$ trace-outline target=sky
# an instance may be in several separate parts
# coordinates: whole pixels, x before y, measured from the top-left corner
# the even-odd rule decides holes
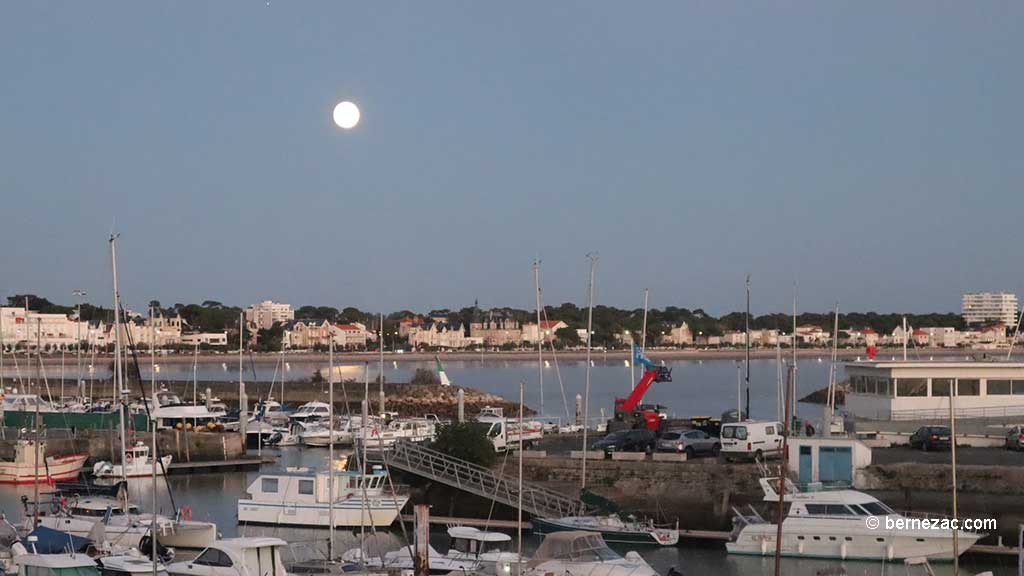
[[[838,300],[844,310],[903,312],[957,311],[963,290],[1024,291],[1019,216],[1024,208],[1024,165],[1020,158],[1024,105],[1024,4],[1017,2],[429,2],[229,1],[212,2],[8,2],[0,4],[0,296],[30,292],[69,304],[75,288],[99,305],[112,301],[108,236],[117,231],[121,292],[130,307],[214,299],[239,306],[262,300],[383,310],[534,305],[532,262],[540,258],[544,303],[585,302],[589,253],[598,253],[595,302],[634,309],[649,287],[651,307],[682,306],[719,313],[743,308],[745,275],[752,275],[753,312],[787,311],[796,283],[801,310],[825,311]],[[363,121],[347,132],[331,123],[331,110],[342,99],[358,103]]]

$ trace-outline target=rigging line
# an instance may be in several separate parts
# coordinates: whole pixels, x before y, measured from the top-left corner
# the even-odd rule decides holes
[[[125,327],[126,337],[128,345],[128,349],[131,353],[133,362],[131,365],[134,369],[135,380],[142,395],[143,401],[142,403],[146,412],[148,422],[152,423],[154,422],[150,407],[150,403],[145,401],[146,396],[144,385],[142,381],[137,351],[131,330],[130,323],[125,322]],[[155,458],[163,473],[164,481],[172,507],[176,515],[178,509],[174,497],[173,491],[170,484],[168,471],[166,469],[160,456],[159,443],[153,443],[158,447],[152,457]],[[126,314],[123,305],[119,304],[122,315]],[[127,405],[123,406],[127,415],[129,413]],[[122,468],[126,465],[122,454]],[[156,402],[156,398],[152,398],[152,402]],[[124,398],[120,400],[124,405]],[[155,430],[152,434],[156,434]]]
[[[568,406],[563,380],[561,376],[557,356],[552,339],[549,343],[551,350],[556,372],[556,376],[558,380],[567,420],[571,421],[572,420]],[[550,322],[546,310],[546,306],[543,309],[543,314],[545,322]],[[540,330],[538,326],[538,337],[540,337]]]

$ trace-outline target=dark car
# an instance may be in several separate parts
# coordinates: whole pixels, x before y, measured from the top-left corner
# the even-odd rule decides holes
[[[1011,450],[1020,450],[1024,449],[1024,426],[1018,426],[1011,427],[1007,432],[1005,442],[1006,449]]]
[[[607,453],[618,451],[621,452],[634,451],[653,452],[656,445],[656,437],[653,431],[646,429],[630,429],[613,432],[598,440],[591,445],[591,449],[596,450],[601,450]]]
[[[951,445],[951,433],[950,428],[943,426],[922,426],[909,438],[909,444],[911,448],[920,449],[925,451],[937,449],[949,449]]]

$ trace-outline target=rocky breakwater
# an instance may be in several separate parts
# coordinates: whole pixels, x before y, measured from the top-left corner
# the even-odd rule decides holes
[[[396,412],[402,416],[421,416],[433,414],[443,419],[454,419],[458,417],[459,389],[463,392],[464,415],[468,419],[472,418],[485,407],[500,407],[507,416],[518,415],[518,403],[512,402],[497,395],[484,392],[472,388],[456,386],[443,386],[439,384],[384,384],[384,406],[386,410]],[[360,383],[346,382],[343,391],[339,390],[339,385],[335,385],[335,399],[339,409],[344,411],[346,399],[350,411],[357,413],[363,399],[364,385]],[[379,410],[380,394],[379,384],[371,384],[369,392],[371,411]],[[534,413],[527,407],[524,411],[528,414]]]

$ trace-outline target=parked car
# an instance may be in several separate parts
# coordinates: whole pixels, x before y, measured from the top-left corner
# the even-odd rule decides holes
[[[911,448],[926,451],[937,449],[949,449],[951,445],[951,433],[950,428],[943,426],[922,426],[910,436],[909,443]]]
[[[701,430],[687,429],[685,430],[670,430],[665,432],[658,441],[657,446],[658,451],[667,451],[687,454],[687,459],[699,454],[717,454],[721,446],[718,437],[711,436]]]
[[[1011,427],[1007,432],[1005,442],[1006,449],[1013,450],[1020,450],[1024,449],[1024,426],[1018,426]]]
[[[750,420],[738,423],[728,423],[722,425],[720,439],[721,447],[720,454],[725,460],[740,459],[752,459],[759,460],[766,457],[781,455],[783,440],[783,426],[780,422],[768,421],[756,421]]]
[[[654,452],[656,444],[656,437],[653,431],[646,429],[630,429],[613,432],[598,440],[591,445],[591,449],[604,451],[604,453],[634,451]]]

